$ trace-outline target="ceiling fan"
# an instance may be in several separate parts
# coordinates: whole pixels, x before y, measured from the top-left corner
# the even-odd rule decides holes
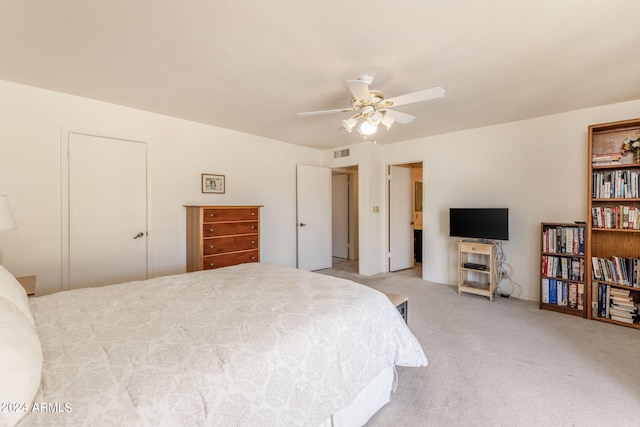
[[[380,124],[384,125],[388,130],[394,122],[405,124],[414,120],[415,116],[389,109],[390,108],[417,102],[443,97],[445,92],[440,86],[391,98],[386,100],[381,92],[370,90],[369,86],[373,81],[373,77],[369,75],[364,75],[355,80],[348,80],[346,83],[352,95],[351,106],[346,108],[298,113],[299,116],[307,116],[346,112],[356,112],[350,117],[341,121],[346,131],[351,132],[356,125],[361,120],[357,129],[359,133],[366,136],[374,134]]]

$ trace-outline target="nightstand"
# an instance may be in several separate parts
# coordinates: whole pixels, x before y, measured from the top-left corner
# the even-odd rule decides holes
[[[36,275],[31,275],[33,276],[28,276],[18,277],[16,278],[21,285],[22,285],[26,292],[28,297],[35,296],[36,286]]]

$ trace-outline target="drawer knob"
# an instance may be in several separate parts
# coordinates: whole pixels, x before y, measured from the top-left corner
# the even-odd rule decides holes
[[[213,214],[209,214],[209,216],[213,216]]]
[[[251,243],[254,244],[256,242],[252,240]]]
[[[251,226],[251,229],[255,229],[255,226]]]
[[[255,215],[255,212],[252,212],[251,214],[252,216]]]
[[[214,265],[214,263],[210,263],[210,266],[213,267]]]
[[[213,232],[213,229],[209,229],[209,232]]]
[[[214,245],[210,245],[210,248],[213,249],[214,247]]]

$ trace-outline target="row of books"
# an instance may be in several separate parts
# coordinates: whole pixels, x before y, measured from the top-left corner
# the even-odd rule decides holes
[[[551,278],[560,278],[568,280],[584,281],[584,274],[585,270],[584,263],[584,259],[575,257],[571,258],[567,257],[549,256],[542,256],[542,275]]]
[[[581,310],[584,308],[584,283],[575,283],[549,278],[543,278],[541,283],[542,289],[542,303],[554,304],[560,306],[564,306]]]
[[[592,257],[592,276],[594,280],[603,281],[626,286],[640,288],[640,259],[636,258],[625,258],[614,256],[610,258],[604,258]]]
[[[605,284],[598,284],[597,299],[597,313],[598,317],[610,319],[626,323],[640,323],[640,318],[638,315],[639,304],[629,290],[615,288]]]
[[[597,199],[602,198],[636,198],[640,197],[638,190],[639,186],[640,172],[632,170],[614,170],[610,171],[600,171],[592,173],[592,197]]]
[[[640,208],[635,206],[621,205],[622,206],[599,207],[592,207],[592,226],[595,228],[604,228],[623,229],[640,230]]]
[[[592,164],[595,166],[601,165],[620,164],[621,159],[623,155],[621,152],[608,152],[610,153],[593,154],[592,159]]]
[[[557,226],[543,229],[542,251],[546,253],[556,253],[569,254],[584,255],[585,247],[585,226],[577,226],[573,227],[569,226]]]

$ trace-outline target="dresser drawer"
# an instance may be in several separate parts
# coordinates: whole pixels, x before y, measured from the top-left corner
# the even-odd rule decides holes
[[[252,250],[254,251],[239,252],[220,255],[214,255],[203,257],[203,269],[211,269],[234,265],[239,264],[259,261],[259,254],[258,250]]]
[[[187,233],[186,237],[187,243],[186,248],[187,272],[223,267],[237,264],[260,261],[260,206],[254,205],[222,206],[209,206],[186,206]]]
[[[203,209],[203,222],[205,223],[209,222],[230,221],[253,220],[258,219],[258,208],[234,208],[232,209]]]
[[[253,249],[257,249],[259,245],[258,235],[244,235],[240,236],[220,237],[217,238],[207,239],[203,240],[203,251],[204,255],[209,255]]]
[[[203,224],[203,237],[207,237],[224,236],[242,234],[254,234],[258,233],[258,221],[245,221],[243,222],[227,222],[219,223]]]
[[[477,254],[490,255],[492,254],[492,249],[490,245],[480,243],[466,242],[460,242],[459,250],[462,252],[473,253]]]

